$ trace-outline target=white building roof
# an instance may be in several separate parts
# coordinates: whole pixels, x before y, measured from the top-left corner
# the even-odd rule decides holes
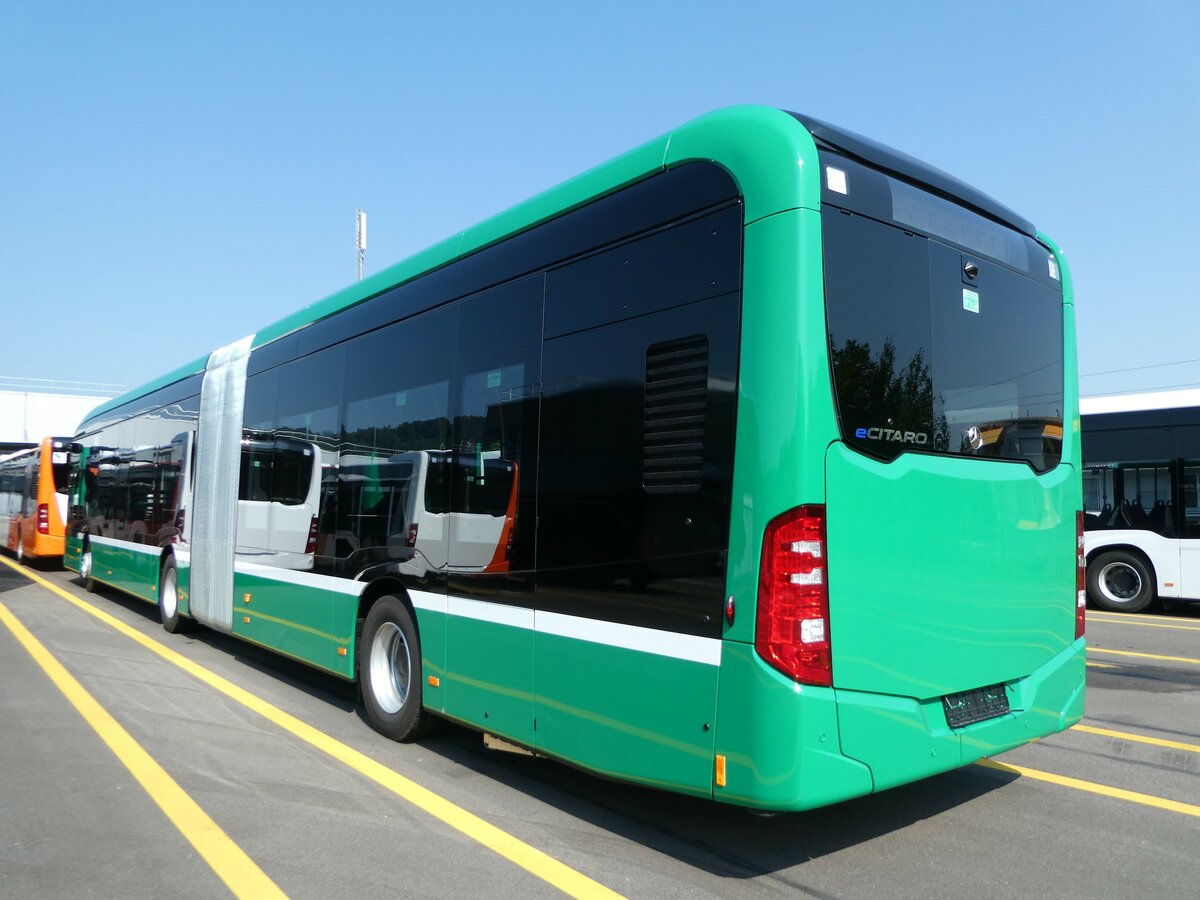
[[[0,377],[0,444],[35,443],[47,436],[72,436],[87,413],[120,392],[121,388],[115,385],[92,385],[76,383],[60,383],[37,379],[21,379]]]

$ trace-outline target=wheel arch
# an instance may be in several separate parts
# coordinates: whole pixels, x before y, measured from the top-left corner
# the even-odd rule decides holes
[[[1152,575],[1157,574],[1157,568],[1152,557],[1141,547],[1134,543],[1122,542],[1117,542],[1094,547],[1086,556],[1086,563],[1090,566],[1095,558],[1104,553],[1112,551],[1120,551],[1128,553],[1137,557],[1147,565]]]

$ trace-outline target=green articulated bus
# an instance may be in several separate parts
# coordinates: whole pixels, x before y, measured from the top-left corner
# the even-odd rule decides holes
[[[89,588],[101,582],[157,604],[168,632],[199,622],[359,683],[367,717],[384,736],[414,738],[440,716],[601,775],[761,809],[810,809],[942,772],[1071,726],[1082,717],[1084,687],[1080,453],[1072,291],[1061,253],[1025,219],[947,174],[867,139],[808,117],[756,106],[710,113],[94,411],[77,434],[67,563]]]

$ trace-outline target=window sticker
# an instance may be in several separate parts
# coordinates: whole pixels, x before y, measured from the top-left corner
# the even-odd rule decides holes
[[[980,297],[978,292],[964,287],[962,294],[962,304],[964,310],[977,314],[980,312]]]
[[[1060,275],[1058,263],[1053,256],[1048,256],[1048,264],[1049,274],[1051,278],[1057,281],[1060,280]]]
[[[489,372],[487,376],[487,388],[495,388],[501,386],[501,370],[497,369]]]
[[[844,195],[848,194],[848,190],[847,177],[845,171],[830,166],[826,168],[827,186],[830,191]]]

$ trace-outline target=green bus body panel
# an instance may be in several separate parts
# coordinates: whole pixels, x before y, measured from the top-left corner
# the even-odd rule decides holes
[[[1016,679],[1037,670],[1074,640],[1075,585],[1062,574],[1075,571],[1076,521],[1072,503],[1079,474],[1067,464],[1039,477],[1025,464],[904,454],[889,465],[865,458],[838,442],[828,452],[828,567],[834,683],[837,687],[925,699]]]
[[[726,641],[722,653],[715,753],[726,756],[727,785],[715,788],[714,797],[719,801],[770,809],[792,810],[809,809],[872,792],[871,771],[862,763],[842,755],[839,743],[838,709],[833,689],[799,685],[766,664],[750,645]]]
[[[728,595],[734,597],[737,614],[724,633],[727,640],[753,642],[762,536],[769,520],[802,503],[824,503],[824,447],[838,436],[836,418],[831,394],[824,305],[820,212],[806,208],[791,210],[761,220],[745,228],[742,331],[737,416],[737,447],[735,455],[727,575]],[[815,146],[812,164],[804,167],[816,171]]]
[[[904,697],[798,685],[765,664],[750,646],[732,643],[725,645],[722,669],[716,753],[727,756],[727,785],[715,789],[716,800],[769,809],[806,810],[893,787],[959,767],[1070,727],[1082,719],[1085,675],[1085,644],[1078,639],[1034,673],[1010,686],[1010,714],[953,731],[947,725],[940,699],[923,702]]]
[[[178,610],[185,616],[190,616],[190,559],[184,560],[176,555],[177,595]]]
[[[69,533],[65,537],[63,564],[64,568],[78,573],[81,569],[82,551],[82,541]]]
[[[820,172],[815,142],[807,130],[790,115],[775,108],[744,106],[720,110],[689,123],[670,135],[664,165],[668,167],[699,159],[714,160],[731,172],[740,187],[745,205],[744,221],[748,224],[783,211],[801,206],[818,211],[820,207]]]
[[[527,746],[534,745],[534,634],[532,628],[521,628],[452,614],[446,623],[447,677],[443,683],[445,712],[455,718]]]
[[[268,575],[234,570],[233,634],[272,649],[293,658],[349,678],[353,675],[353,639],[358,607],[358,596],[311,586],[273,579]],[[345,656],[337,653],[339,646],[345,650]]]
[[[1064,462],[1069,461],[1076,471],[1082,473],[1081,444],[1081,425],[1079,413],[1079,384],[1076,331],[1076,321],[1072,274],[1062,250],[1048,237],[1039,231],[1038,237],[1053,253],[1058,264],[1063,290],[1064,314],[1064,399],[1063,422],[1064,429],[1062,457]],[[1083,510],[1082,478],[1077,481],[1078,491],[1075,509]]]
[[[842,750],[848,757],[862,761],[870,768],[876,792],[943,772],[1019,746],[1037,738],[1069,728],[1082,718],[1085,675],[1085,648],[1082,639],[1071,644],[1037,671],[1008,688],[1012,713],[952,731],[947,725],[940,699],[921,701],[902,697],[837,690],[838,715],[842,730]]]
[[[422,697],[424,707],[443,714],[447,712],[446,698],[449,675],[446,663],[448,616],[443,612],[430,610],[418,607],[415,612],[422,659],[423,673],[426,680],[422,687]],[[434,679],[436,684],[430,683],[430,678]]]
[[[706,797],[712,795],[718,666],[543,633],[536,634],[537,648],[536,749],[603,774]]]
[[[160,556],[157,548],[149,552],[142,549],[135,549],[136,545],[115,546],[93,542],[91,546],[93,563],[93,577],[97,580],[141,599],[157,604],[157,594]]]

